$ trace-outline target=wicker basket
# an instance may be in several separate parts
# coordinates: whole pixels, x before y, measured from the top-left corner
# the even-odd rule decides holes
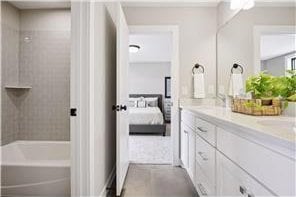
[[[282,111],[281,106],[281,101],[278,99],[272,99],[271,105],[263,105],[261,99],[233,99],[232,101],[231,108],[233,112],[234,112],[251,115],[256,116],[276,116],[281,115]]]

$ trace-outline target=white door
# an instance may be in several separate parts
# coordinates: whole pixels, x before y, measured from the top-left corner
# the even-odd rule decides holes
[[[116,169],[116,181],[117,186],[116,191],[117,196],[120,196],[123,186],[128,169],[129,165],[129,154],[128,156],[129,148],[129,131],[128,116],[128,112],[126,108],[128,101],[128,78],[129,56],[129,32],[128,28],[122,8],[120,4],[118,4],[117,9],[117,80],[117,116],[116,120],[117,126],[117,144]]]

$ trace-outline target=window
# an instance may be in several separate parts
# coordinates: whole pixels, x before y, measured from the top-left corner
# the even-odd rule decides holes
[[[294,53],[285,57],[286,61],[286,70],[296,70],[296,53]],[[286,75],[289,75],[287,72]]]
[[[291,70],[296,70],[296,57],[292,57],[294,58],[291,58]]]

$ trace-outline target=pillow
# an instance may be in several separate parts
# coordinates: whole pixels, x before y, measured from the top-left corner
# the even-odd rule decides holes
[[[150,107],[158,107],[158,98],[156,97],[149,97],[145,98],[145,99],[147,103],[147,106]]]
[[[140,108],[146,108],[146,106],[147,104],[145,100],[138,100],[137,103],[137,107]]]
[[[129,100],[128,105],[128,107],[137,107],[137,101]]]
[[[129,103],[128,101],[129,105],[128,103],[129,107],[137,107],[137,101],[141,98],[139,97],[137,98],[129,98]]]

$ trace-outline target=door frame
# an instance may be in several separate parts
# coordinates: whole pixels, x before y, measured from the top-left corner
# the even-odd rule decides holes
[[[295,34],[296,32],[296,26],[290,25],[269,25],[271,26],[257,25],[259,26],[254,26],[253,31],[253,44],[254,48],[253,59],[254,68],[253,73],[255,74],[259,74],[257,73],[261,72],[261,61],[260,56],[261,58],[261,51],[260,53],[261,47],[261,36],[264,35],[283,34]]]
[[[171,131],[172,143],[171,147],[173,148],[172,161],[172,166],[178,166],[181,164],[180,159],[180,146],[179,148],[180,140],[180,126],[179,103],[179,80],[180,76],[179,71],[179,25],[129,25],[130,34],[141,33],[172,33],[172,42],[173,46],[172,50],[171,69],[171,100],[173,104],[172,109],[172,114],[171,128],[173,128]]]
[[[93,66],[91,59],[93,51],[91,47],[92,39],[91,30],[92,12],[91,7],[92,7],[90,2],[76,1],[72,1],[71,4],[71,75],[70,79],[71,83],[70,102],[70,108],[77,108],[77,116],[71,116],[70,121],[70,128],[71,160],[70,164],[71,172],[71,196],[85,196],[90,195],[91,189],[91,173],[92,169],[91,156],[91,145],[90,139],[92,132],[91,127],[93,102],[91,102],[92,97],[91,96],[92,79],[91,75]]]

